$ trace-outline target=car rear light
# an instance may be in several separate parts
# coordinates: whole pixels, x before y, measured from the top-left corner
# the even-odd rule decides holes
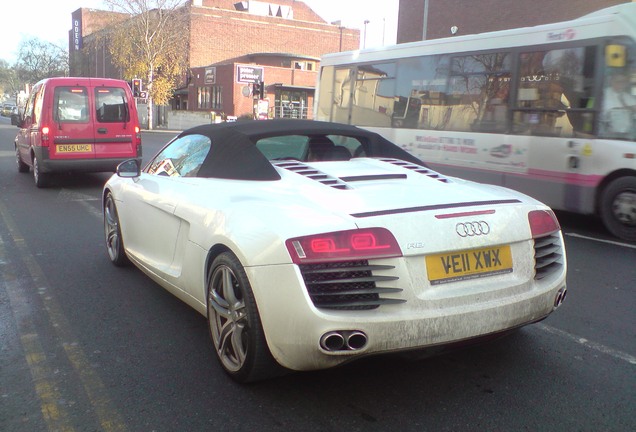
[[[134,128],[135,137],[135,141],[137,146],[138,153],[141,149],[142,140],[140,127],[137,124]]]
[[[533,239],[534,238],[545,236],[560,230],[560,225],[553,211],[549,210],[533,210],[528,215],[528,219]]]
[[[367,228],[361,229],[333,232],[294,238],[286,240],[286,246],[295,264],[302,264],[331,261],[339,261],[351,259],[363,259],[397,257],[403,255],[394,237],[386,228]]]
[[[43,126],[41,129],[41,138],[42,146],[47,147],[49,146],[49,138],[50,128],[47,126]]]

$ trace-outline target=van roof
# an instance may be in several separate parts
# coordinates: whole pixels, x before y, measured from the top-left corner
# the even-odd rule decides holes
[[[38,82],[38,84],[42,84],[47,83],[61,85],[72,85],[95,86],[114,85],[121,86],[121,84],[126,82],[122,80],[109,78],[87,77],[54,77],[44,79]]]

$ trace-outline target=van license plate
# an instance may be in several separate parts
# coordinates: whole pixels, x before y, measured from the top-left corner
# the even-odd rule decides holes
[[[509,273],[513,271],[511,250],[509,245],[495,247],[461,251],[450,253],[432,255],[425,257],[429,281],[435,285]]]
[[[57,153],[88,153],[92,152],[92,144],[68,144],[62,145],[58,144],[56,147],[57,149]]]

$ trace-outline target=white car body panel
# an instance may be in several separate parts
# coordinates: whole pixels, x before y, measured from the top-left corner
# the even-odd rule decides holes
[[[309,370],[334,366],[363,355],[419,348],[456,342],[515,328],[544,318],[555,309],[555,296],[566,287],[566,258],[561,232],[552,234],[562,253],[559,270],[538,281],[535,277],[534,242],[528,221],[530,210],[550,210],[538,201],[511,190],[454,179],[429,176],[378,159],[360,158],[345,162],[319,162],[307,165],[335,178],[377,176],[372,180],[351,180],[343,191],[275,165],[281,179],[262,182],[208,178],[170,178],[143,173],[137,178],[112,177],[105,187],[116,199],[127,256],[157,282],[201,313],[206,315],[206,277],[212,251],[219,246],[235,254],[248,275],[270,351],[281,365],[294,370]],[[374,264],[396,266],[391,270],[379,270],[373,274],[398,276],[397,280],[384,282],[383,286],[403,290],[386,296],[405,301],[371,310],[332,310],[316,307],[305,285],[299,266],[293,263],[285,244],[286,239],[320,233],[365,227],[385,227],[394,235],[402,252],[403,257],[372,260]],[[514,264],[511,273],[435,285],[428,280],[425,256],[450,251],[464,251],[494,246],[509,244]],[[362,350],[327,352],[319,343],[321,336],[335,330],[363,331],[369,340]],[[456,232],[457,222],[484,220],[491,227],[488,235],[460,237]],[[476,216],[462,214],[485,209],[492,211]],[[472,201],[487,203],[471,206]]]

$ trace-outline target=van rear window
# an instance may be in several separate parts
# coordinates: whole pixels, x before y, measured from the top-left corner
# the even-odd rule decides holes
[[[61,123],[67,122],[78,123],[84,123],[88,122],[89,105],[87,89],[84,87],[56,87],[54,94],[54,121]]]
[[[125,90],[123,88],[113,87],[100,87],[95,89],[96,115],[97,122],[107,123],[122,122],[128,122],[130,119],[130,115],[127,103]]]

